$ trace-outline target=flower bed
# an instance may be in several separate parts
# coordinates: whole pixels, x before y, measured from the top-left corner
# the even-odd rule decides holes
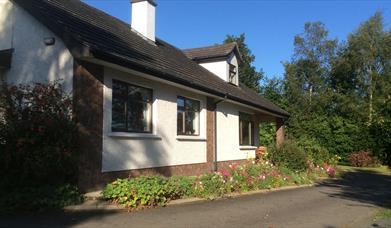
[[[235,163],[230,164],[228,169],[217,172],[206,173],[196,177],[176,176],[167,178],[158,176],[146,177],[145,176],[128,179],[119,179],[107,185],[102,194],[104,199],[117,203],[130,209],[136,209],[145,207],[164,206],[171,200],[189,197],[214,198],[227,196],[232,193],[238,193],[264,189],[278,188],[284,186],[309,184],[319,177],[335,176],[335,172],[334,168],[326,163],[321,166],[316,166],[312,165],[308,170],[300,172],[291,170],[284,167],[278,167],[274,165],[269,161],[263,159],[256,161],[252,160],[240,165]]]

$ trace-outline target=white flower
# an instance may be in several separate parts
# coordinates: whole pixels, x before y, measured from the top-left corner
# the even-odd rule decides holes
[[[269,162],[267,160],[265,164],[269,164]]]

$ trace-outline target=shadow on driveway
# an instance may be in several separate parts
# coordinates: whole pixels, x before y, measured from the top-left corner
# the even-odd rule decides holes
[[[391,200],[391,177],[380,173],[362,170],[358,170],[354,172],[347,172],[342,178],[323,181],[314,188],[306,188],[289,191],[281,191],[269,194],[255,195],[220,201],[185,205],[174,207],[150,209],[129,214],[125,211],[79,211],[71,213],[58,213],[31,215],[26,216],[20,215],[14,217],[0,218],[0,227],[132,227],[147,227],[146,223],[155,227],[176,227],[180,226],[189,227],[189,221],[195,220],[194,226],[203,227],[207,224],[224,227],[228,224],[232,227],[266,227],[262,225],[275,223],[276,227],[310,227],[335,227],[348,216],[347,221],[351,221],[355,215],[361,221],[368,212],[375,211],[380,207],[387,207],[387,201]],[[382,227],[381,224],[373,223],[371,227]],[[255,216],[241,220],[250,214]],[[372,221],[364,220],[360,225]],[[319,203],[318,208],[313,203]],[[313,226],[306,225],[311,223]],[[258,218],[259,214],[263,216]]]
[[[391,175],[385,175],[374,171],[368,170],[355,169],[355,171],[351,171],[344,173],[340,179],[335,179],[323,181],[318,185],[321,186],[328,187],[336,190],[330,193],[326,193],[331,197],[334,197],[351,200],[370,205],[377,206],[385,208],[390,208],[391,198]]]
[[[57,227],[61,228],[77,226],[82,226],[92,220],[98,223],[105,224],[109,227],[109,224],[107,224],[107,219],[128,212],[124,211],[120,211],[112,210],[114,211],[100,210],[82,210],[84,211],[70,212],[48,212],[35,214],[23,215],[16,215],[12,216],[0,217],[0,228],[19,227],[39,227],[46,228]]]

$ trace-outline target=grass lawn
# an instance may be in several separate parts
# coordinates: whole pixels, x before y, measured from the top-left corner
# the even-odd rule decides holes
[[[383,209],[379,211],[377,215],[377,218],[383,219],[381,218],[391,219],[391,209]],[[391,205],[388,206],[391,207]]]
[[[356,167],[343,165],[339,165],[338,168],[341,173],[349,172],[366,171],[370,172],[374,172],[385,175],[391,175],[391,170],[388,166],[372,167]]]

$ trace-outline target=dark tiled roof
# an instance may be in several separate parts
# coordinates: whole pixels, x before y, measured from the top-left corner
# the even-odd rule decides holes
[[[262,109],[281,116],[290,116],[287,112],[260,96],[244,87],[237,87],[229,84],[188,58],[182,51],[171,45],[159,39],[156,39],[156,44],[151,43],[134,32],[129,25],[105,13],[77,0],[12,0],[22,7],[64,40],[68,47],[72,51],[75,43],[87,47],[94,57],[102,60],[147,73],[153,76],[177,83],[205,92],[218,96],[223,97],[227,94],[228,99]]]
[[[227,43],[229,44],[216,45],[205,47],[186,49],[183,50],[183,51],[187,57],[191,59],[196,61],[200,60],[218,58],[222,57],[226,57],[232,53],[237,47],[236,43]]]

